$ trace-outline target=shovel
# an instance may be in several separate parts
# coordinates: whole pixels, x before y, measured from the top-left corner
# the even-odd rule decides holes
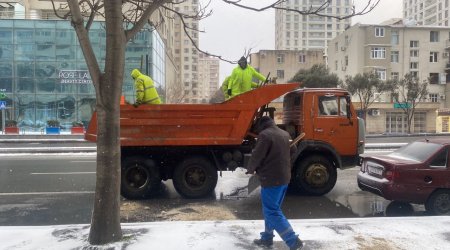
[[[261,185],[259,178],[257,174],[253,174],[249,179],[247,188],[248,190],[248,195],[249,195]],[[305,135],[305,133],[302,133],[294,139],[290,144],[290,147],[297,144]]]

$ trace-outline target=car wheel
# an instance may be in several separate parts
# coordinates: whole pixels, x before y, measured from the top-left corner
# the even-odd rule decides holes
[[[175,169],[173,175],[173,183],[176,190],[179,194],[186,198],[200,198],[205,196],[211,193],[215,188],[217,183],[218,177],[217,171],[213,164],[208,160],[202,157],[191,157],[183,160]]]
[[[425,207],[427,211],[428,212],[435,215],[444,215],[449,213],[450,211],[450,190],[437,190],[430,196],[425,204]]]
[[[397,201],[393,201],[389,203],[385,210],[385,215],[388,216],[409,216],[413,214],[414,213],[414,209],[412,205],[410,203]]]
[[[142,199],[150,197],[156,193],[160,186],[161,180],[159,172],[157,166],[153,160],[138,156],[134,156],[132,157],[128,157],[123,160],[121,166],[122,173],[121,174],[121,195],[128,199]]]
[[[325,194],[332,190],[335,185],[337,178],[337,173],[336,169],[328,159],[322,156],[317,155],[313,155],[299,161],[296,164],[293,176],[291,179],[290,187],[294,189],[294,190],[303,194],[309,195],[320,196]]]

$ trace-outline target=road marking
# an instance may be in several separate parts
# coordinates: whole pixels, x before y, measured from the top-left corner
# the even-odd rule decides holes
[[[0,196],[6,196],[23,195],[49,195],[68,194],[93,194],[96,192],[92,191],[68,191],[64,192],[37,192],[19,193],[0,193]]]
[[[78,149],[78,150],[85,149],[95,150],[97,148],[95,147],[10,147],[8,148],[4,148],[4,151],[11,150],[31,150],[48,149],[52,149],[56,150],[67,149],[73,150]]]
[[[68,174],[66,175],[79,174],[94,174],[97,172],[54,172],[44,173],[40,172],[42,173],[30,173],[30,175],[61,175]]]

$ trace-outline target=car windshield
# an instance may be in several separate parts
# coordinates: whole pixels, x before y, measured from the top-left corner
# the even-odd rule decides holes
[[[442,145],[433,143],[423,142],[413,142],[401,148],[390,154],[392,156],[407,158],[423,162],[442,147]]]

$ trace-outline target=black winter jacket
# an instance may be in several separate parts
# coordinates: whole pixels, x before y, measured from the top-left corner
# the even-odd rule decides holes
[[[290,135],[285,131],[277,127],[273,120],[267,117],[262,117],[267,119],[262,119],[258,128],[261,132],[259,133],[257,142],[247,166],[248,173],[253,173],[255,170],[259,177],[262,187],[267,187],[285,185],[289,184],[291,176],[291,158],[297,150],[295,146],[290,147]]]

